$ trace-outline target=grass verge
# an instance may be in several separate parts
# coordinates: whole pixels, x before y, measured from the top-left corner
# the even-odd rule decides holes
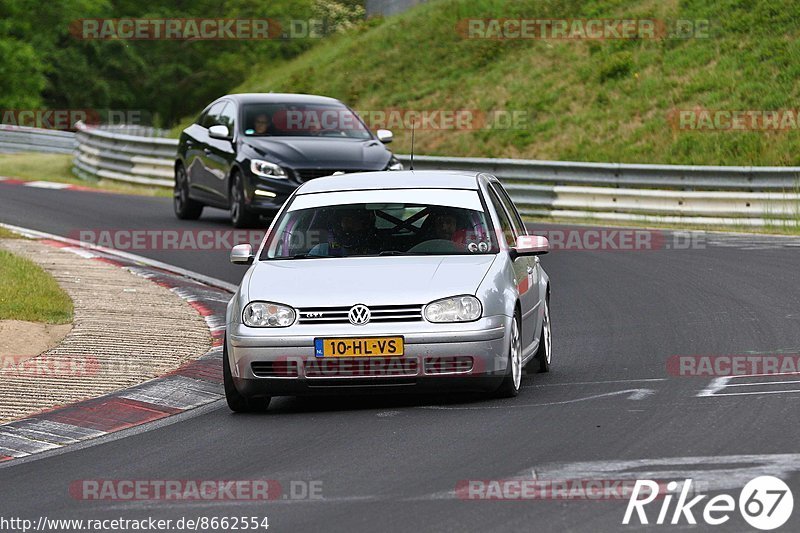
[[[72,156],[67,154],[16,153],[14,154],[0,154],[0,176],[30,181],[46,181],[78,185],[116,193],[163,197],[170,197],[172,193],[171,189],[130,184],[108,180],[83,180],[72,174]]]
[[[73,316],[73,305],[71,300],[52,277],[34,263],[4,250],[0,250],[0,320],[17,320],[55,324],[64,324],[71,323]],[[6,230],[0,229],[0,235]]]
[[[638,222],[630,221],[603,220],[588,218],[559,218],[523,216],[525,222],[531,224],[542,224],[571,225],[612,228],[617,227],[645,229],[660,229],[680,231],[701,231],[713,233],[731,233],[784,236],[800,236],[800,226],[777,225],[757,226],[743,225],[721,226],[698,224],[676,224],[645,221]]]

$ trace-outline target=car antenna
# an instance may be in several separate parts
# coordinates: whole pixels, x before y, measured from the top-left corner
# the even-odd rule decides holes
[[[410,170],[413,171],[414,169],[414,152],[415,130],[415,122],[412,122],[411,129],[411,143],[410,166]]]

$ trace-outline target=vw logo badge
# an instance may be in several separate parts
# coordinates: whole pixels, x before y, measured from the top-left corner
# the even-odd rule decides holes
[[[370,321],[371,317],[371,313],[368,307],[359,303],[351,308],[348,314],[348,318],[350,322],[354,325],[365,325]]]

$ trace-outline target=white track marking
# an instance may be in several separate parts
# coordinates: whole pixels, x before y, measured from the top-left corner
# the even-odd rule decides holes
[[[707,397],[714,396],[716,392],[725,388],[727,383],[732,377],[719,377],[712,380],[710,384],[704,389],[699,392],[695,397]]]
[[[42,181],[32,181],[24,184],[24,186],[29,187],[48,189],[66,189],[72,187],[70,184]]]
[[[583,385],[617,384],[622,383],[651,382],[667,381],[667,378],[647,378],[645,379],[612,380],[604,381],[595,381],[573,382],[538,384],[534,383],[533,387],[551,387],[560,386]]]
[[[785,390],[775,390],[748,392],[719,392],[736,387],[764,386],[773,385],[780,386],[790,384],[799,384],[800,380],[773,381],[742,383],[732,383],[732,381],[738,379],[783,376],[800,376],[800,373],[792,372],[787,373],[739,375],[714,378],[709,385],[698,393],[695,397],[713,397],[736,396],[764,395],[769,394],[787,394],[800,393],[800,389],[796,388]]]
[[[421,406],[416,408],[422,409],[443,410],[463,410],[506,409],[512,408],[539,407],[551,406],[568,404],[621,395],[628,395],[628,400],[642,400],[652,395],[656,392],[651,389],[630,389],[600,394],[571,400],[533,404],[520,404],[514,403],[499,405],[469,406],[459,406],[455,407],[447,406]]]

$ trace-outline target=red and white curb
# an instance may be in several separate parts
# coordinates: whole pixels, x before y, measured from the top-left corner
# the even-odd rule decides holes
[[[43,181],[31,181],[14,178],[0,176],[0,184],[13,185],[17,185],[34,188],[58,190],[71,190],[89,192],[107,192],[101,189],[66,183]]]
[[[79,246],[75,241],[28,230],[21,230],[28,235],[38,237],[39,242],[74,252],[84,257],[116,265],[171,290],[190,304],[205,318],[213,339],[213,347],[209,352],[167,374],[127,389],[48,410],[26,418],[0,425],[0,464],[39,453],[67,446],[165,418],[224,398],[222,383],[222,344],[225,326],[225,311],[231,295],[228,284],[220,281],[213,286],[207,282],[187,277],[187,272],[128,254],[121,255],[111,251]],[[22,229],[6,226],[15,230]]]

